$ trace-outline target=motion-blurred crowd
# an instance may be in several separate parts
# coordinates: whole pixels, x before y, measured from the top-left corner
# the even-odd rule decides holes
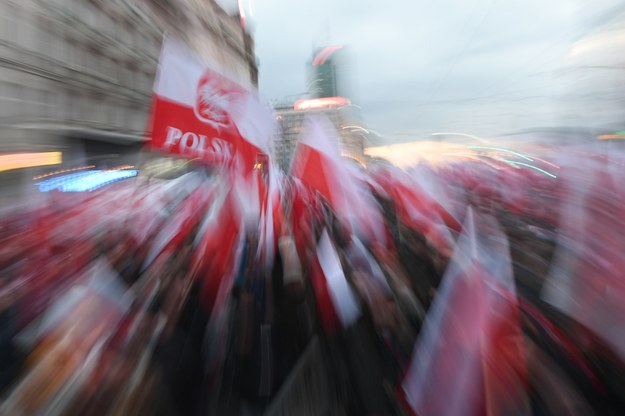
[[[174,179],[138,177],[86,193],[50,193],[44,201],[4,213],[0,225],[0,382],[3,414],[261,414],[545,414],[623,414],[625,410],[625,287],[624,155],[585,149],[551,149],[548,170],[496,157],[464,159],[433,167],[423,163],[406,172],[384,164],[361,169],[346,160],[332,159],[315,172],[307,172],[311,154],[300,153],[289,177],[261,164],[247,178],[232,176],[227,169],[189,163],[182,175]]]

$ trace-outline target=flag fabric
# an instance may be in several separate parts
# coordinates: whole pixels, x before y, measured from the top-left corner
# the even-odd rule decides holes
[[[431,197],[414,181],[405,173],[396,169],[386,168],[373,172],[372,176],[374,181],[387,192],[396,205],[398,216],[405,225],[423,234],[439,252],[446,253],[451,250],[453,243],[453,237],[450,231],[460,232],[461,227],[457,220],[437,201]]]
[[[261,258],[264,259],[264,265],[267,270],[272,269],[278,246],[278,240],[284,233],[284,214],[282,208],[281,195],[280,174],[277,168],[271,164],[269,164],[264,175],[261,185],[263,190],[260,193],[261,216],[260,231],[261,238],[259,246],[259,250],[261,250]]]
[[[244,224],[257,227],[262,240],[260,247],[266,267],[271,266],[277,245],[275,226],[279,223],[280,215],[276,207],[280,203],[274,170],[268,155],[275,132],[275,118],[271,109],[252,86],[243,81],[225,76],[216,63],[206,61],[179,40],[165,37],[163,44],[154,90],[154,99],[152,113],[151,147],[162,151],[189,158],[200,159],[210,164],[224,164],[229,167],[219,174],[226,175],[235,191],[222,200],[218,210],[232,210],[233,204],[238,206],[235,212],[210,213],[215,217],[206,217],[204,223],[203,238],[198,240],[202,255],[221,253],[226,257],[218,259],[195,259],[195,267],[209,269],[209,275],[225,270],[228,257],[221,251],[231,247]],[[225,240],[222,247],[206,240],[220,234]]]
[[[192,269],[201,286],[201,297],[202,303],[206,310],[224,307],[232,287],[240,254],[240,247],[244,233],[246,203],[240,199],[240,184],[231,180],[226,181],[208,210],[200,226],[196,240],[196,245],[192,261]]]
[[[313,245],[314,223],[314,218],[320,214],[317,204],[317,199],[313,198],[312,192],[297,178],[291,177],[289,180],[289,185],[288,200],[287,223],[294,237],[298,254],[301,259],[307,259],[307,250]]]
[[[349,165],[347,160],[341,156],[338,134],[327,118],[318,116],[307,119],[301,141],[297,145],[290,170],[291,176],[300,180],[306,187],[322,196],[332,208],[337,216],[350,230],[362,238],[371,240],[380,239],[385,239],[384,222],[378,205],[367,186],[365,179]]]
[[[320,116],[307,118],[301,140],[296,149],[290,169],[291,176],[300,179],[303,184],[322,195],[338,213],[343,214],[348,210],[351,201],[347,200],[346,188],[343,181],[348,180],[348,174],[341,164],[338,143],[338,136],[334,128],[326,118]]]
[[[189,235],[193,227],[199,223],[212,195],[210,187],[199,187],[193,191],[181,205],[180,208],[165,225],[161,231],[155,237],[152,246],[147,256],[142,269],[143,270],[150,266],[161,253],[168,249],[172,250],[181,246],[184,241]]]
[[[541,292],[542,298],[576,321],[592,331],[615,351],[621,359],[625,359],[625,326],[620,318],[625,312],[625,269],[623,262],[625,223],[623,219],[623,206],[625,202],[625,192],[615,171],[621,164],[614,160],[580,158],[571,160],[562,166],[565,195],[558,232],[558,242],[550,272]]]
[[[223,74],[215,63],[209,63],[180,41],[166,36],[163,43],[157,75],[154,87],[150,135],[152,148],[184,157],[200,159],[212,163],[232,162],[237,158],[239,167],[245,172],[251,171],[256,161],[257,155],[267,153],[273,130],[271,111],[262,102],[255,91],[243,81],[231,79]]]
[[[319,318],[324,330],[328,333],[333,333],[341,329],[349,328],[361,315],[361,309],[357,298],[346,277],[337,252],[326,230],[324,230],[318,243],[311,271],[311,281],[317,301]]]
[[[409,367],[401,384],[400,395],[410,412],[420,416],[437,415],[481,415],[528,414],[525,392],[527,378],[519,319],[507,241],[492,217],[482,217],[475,221],[470,208],[463,229],[437,295],[424,323]]]

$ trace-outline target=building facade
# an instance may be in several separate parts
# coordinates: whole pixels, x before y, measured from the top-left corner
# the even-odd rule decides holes
[[[365,164],[364,148],[367,142],[366,135],[362,133],[364,129],[361,125],[358,108],[350,105],[326,108],[315,108],[303,110],[295,109],[293,105],[283,105],[274,107],[279,127],[274,147],[274,158],[281,170],[288,171],[298,143],[301,137],[307,117],[314,115],[323,115],[330,121],[336,130],[339,148],[342,156],[352,159],[361,164]]]
[[[309,78],[308,89],[309,98],[294,102],[288,102],[274,105],[277,117],[279,128],[274,147],[274,157],[281,169],[288,170],[304,127],[305,120],[309,115],[322,114],[335,126],[340,151],[343,156],[362,164],[366,161],[364,150],[368,143],[369,131],[363,127],[359,107],[351,104],[350,97],[349,59],[343,46],[328,46],[316,49],[311,60],[307,66]]]
[[[117,155],[121,165],[134,160],[145,141],[152,87],[164,31],[182,38],[202,55],[216,62],[237,79],[257,85],[257,68],[253,40],[241,27],[238,16],[229,16],[212,0],[5,0],[0,3],[0,154],[25,152],[32,153],[61,152],[63,167],[97,164],[102,158]],[[21,188],[31,182],[33,175],[50,167],[3,170],[0,165],[0,180],[5,187]]]

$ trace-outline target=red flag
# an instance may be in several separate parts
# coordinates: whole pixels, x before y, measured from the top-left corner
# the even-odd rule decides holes
[[[389,193],[397,207],[397,214],[405,225],[412,228],[428,238],[439,252],[445,253],[450,251],[453,244],[453,238],[449,230],[460,231],[461,227],[454,217],[439,203],[425,194],[418,184],[407,175],[399,170],[385,169],[374,173],[375,180]]]
[[[269,137],[273,134],[271,122],[266,119],[274,119],[264,108],[251,89],[242,82],[228,78],[217,70],[217,65],[207,63],[198,55],[181,42],[165,37],[163,45],[154,90],[151,132],[151,146],[156,149],[190,158],[196,158],[215,163],[232,162],[235,157],[240,159],[239,163],[244,172],[252,171],[258,154],[267,152]]]
[[[305,187],[301,181],[292,177],[290,180],[289,196],[290,200],[289,223],[295,240],[297,251],[301,259],[307,259],[307,249],[311,247],[313,243],[313,219],[316,213],[316,204],[317,200],[313,198],[309,189]]]
[[[364,176],[350,165],[341,155],[338,146],[339,138],[334,128],[327,119],[319,117],[308,120],[302,140],[298,145],[291,167],[291,175],[301,180],[304,185],[322,195],[333,209],[338,217],[355,233],[360,237],[364,239],[374,240],[385,239],[384,223],[380,210],[367,185]]]
[[[333,163],[328,157],[321,152],[305,143],[299,143],[293,161],[291,172],[292,176],[301,180],[303,184],[318,192],[325,197],[332,206],[340,205],[344,203],[344,197],[341,188],[335,185],[337,178],[337,173]]]
[[[237,189],[232,188],[218,197],[208,211],[198,234],[197,245],[192,262],[195,273],[202,285],[201,294],[203,304],[208,311],[216,307],[223,307],[232,287],[239,254],[238,246],[243,232],[243,214],[237,194]]]

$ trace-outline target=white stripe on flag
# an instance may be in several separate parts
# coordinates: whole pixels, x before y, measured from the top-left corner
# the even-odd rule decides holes
[[[326,230],[324,230],[317,248],[317,254],[319,262],[326,279],[328,288],[337,314],[344,328],[350,325],[360,317],[361,313],[357,299],[347,281],[339,259],[338,254],[331,242]]]

